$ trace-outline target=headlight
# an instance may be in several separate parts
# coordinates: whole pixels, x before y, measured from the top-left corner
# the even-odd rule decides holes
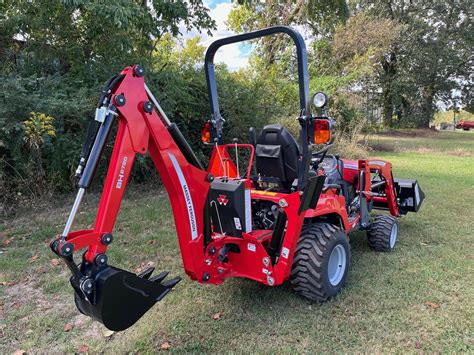
[[[327,95],[322,92],[319,92],[315,94],[313,98],[313,104],[318,108],[322,108],[327,104],[328,100],[328,99]]]

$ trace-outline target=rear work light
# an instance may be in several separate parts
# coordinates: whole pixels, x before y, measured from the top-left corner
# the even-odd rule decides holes
[[[201,139],[202,143],[206,144],[210,144],[211,142],[211,136],[210,123],[208,122],[206,122],[202,125],[201,130]]]
[[[332,142],[333,130],[332,124],[329,119],[321,118],[319,118],[314,120],[314,144],[326,144]]]

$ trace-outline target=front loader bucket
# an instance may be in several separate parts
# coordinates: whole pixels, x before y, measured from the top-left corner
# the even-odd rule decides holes
[[[74,278],[70,279],[75,291],[75,303],[80,312],[102,322],[109,330],[118,331],[124,330],[131,326],[147,312],[154,304],[162,299],[181,279],[178,277],[162,283],[163,279],[167,276],[166,272],[160,274],[154,277],[150,278],[153,268],[146,270],[139,275],[114,267],[106,266],[89,279],[90,292],[84,291],[84,286],[80,287],[75,286]]]

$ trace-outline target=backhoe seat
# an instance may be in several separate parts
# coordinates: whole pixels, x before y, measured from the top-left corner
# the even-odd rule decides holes
[[[299,149],[295,139],[288,130],[280,125],[275,124],[265,126],[257,140],[256,151],[256,162],[257,172],[263,177],[267,177],[278,178],[285,189],[290,187],[293,182],[297,177],[297,165],[299,153]]]

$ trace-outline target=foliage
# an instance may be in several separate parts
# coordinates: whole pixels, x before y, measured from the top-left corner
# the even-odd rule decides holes
[[[471,53],[474,42],[472,14],[470,1],[443,0],[424,1],[420,0],[412,1],[379,1],[359,0],[352,4],[354,12],[366,12],[375,17],[390,19],[403,25],[399,40],[391,49],[382,63],[385,76],[382,80],[384,113],[385,119],[391,121],[391,116],[396,113],[396,118],[391,124],[401,126],[427,126],[434,114],[438,101],[448,106],[470,106],[472,101],[472,70],[474,58]]]
[[[385,19],[374,18],[365,13],[358,13],[353,16],[344,24],[338,25],[335,31],[333,42],[333,50],[335,58],[341,68],[341,72],[345,75],[350,75],[356,79],[360,80],[364,77],[369,77],[382,70],[382,62],[386,55],[399,39],[401,27],[396,21]]]
[[[3,49],[3,60],[9,70],[29,74],[63,74],[71,72],[89,81],[94,75],[107,76],[121,69],[127,63],[146,62],[150,58],[155,46],[166,32],[175,36],[179,33],[179,25],[182,21],[188,29],[214,29],[214,23],[201,1],[188,1],[180,0],[171,2],[162,0],[147,1],[125,0],[112,1],[102,0],[52,0],[10,1],[3,1],[0,9],[3,14],[0,38]]]
[[[313,35],[324,36],[331,33],[337,23],[341,20],[347,19],[349,15],[349,10],[346,1],[342,0],[312,0],[306,1],[302,0],[294,1],[244,1],[237,1],[237,3],[245,6],[238,6],[230,13],[228,21],[229,27],[238,32],[245,32],[274,25],[293,25],[306,26]]]
[[[24,141],[26,142],[30,149],[39,149],[44,142],[45,137],[50,138],[57,136],[53,124],[54,118],[43,113],[39,113],[31,112],[29,117],[24,123]]]
[[[160,0],[148,1],[126,0],[113,1],[99,0],[49,0],[13,1],[8,0],[0,2],[0,176],[0,203],[18,202],[18,195],[33,195],[70,190],[74,185],[73,170],[88,121],[92,116],[100,88],[108,78],[132,63],[142,63],[147,68],[160,68],[159,64],[154,63],[153,55],[164,36],[177,36],[182,25],[187,29],[207,30],[214,29],[215,25],[202,1],[168,1]],[[54,122],[48,119],[46,132],[39,122],[49,116],[54,117]],[[44,113],[46,117],[34,116],[28,119],[30,111]],[[166,76],[171,77],[183,74],[167,71]]]

